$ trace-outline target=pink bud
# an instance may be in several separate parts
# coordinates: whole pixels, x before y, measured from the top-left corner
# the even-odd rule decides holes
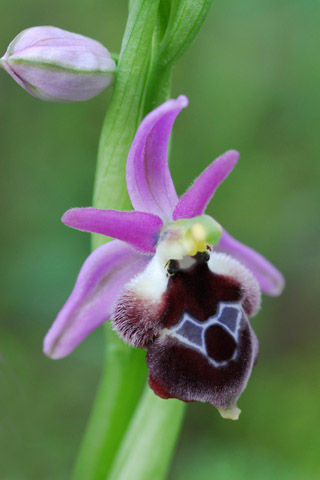
[[[5,54],[0,60],[0,64],[12,77],[22,87],[32,95],[42,100],[54,102],[64,102],[83,101],[94,97],[111,84],[116,67],[115,63],[107,49],[100,43],[87,37],[50,26],[42,26],[27,29],[21,32],[10,44]]]

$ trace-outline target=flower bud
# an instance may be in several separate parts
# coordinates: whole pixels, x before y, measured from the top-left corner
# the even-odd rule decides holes
[[[5,54],[0,60],[0,64],[12,77],[22,87],[32,95],[42,100],[56,102],[64,102],[83,101],[94,97],[111,84],[116,65],[107,49],[100,43],[87,37],[50,26],[42,26],[27,29],[21,32],[10,44]]]

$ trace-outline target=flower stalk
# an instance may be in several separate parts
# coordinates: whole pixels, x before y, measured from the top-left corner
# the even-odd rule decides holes
[[[131,207],[125,184],[125,165],[130,146],[141,117],[142,104],[146,79],[151,53],[151,46],[159,0],[139,0],[131,2],[127,26],[120,55],[117,75],[111,100],[102,129],[99,148],[96,181],[94,192],[94,205],[101,208],[112,207],[127,209]],[[147,376],[143,351],[132,349],[125,344],[107,326],[106,366],[93,410],[74,471],[74,479],[98,480],[107,478],[116,453],[140,396],[143,385]],[[181,422],[184,405],[179,402],[174,402],[174,408],[170,407],[173,415],[166,415],[165,402],[155,397],[150,391],[155,403],[169,421],[175,419],[177,427],[171,431],[172,443],[171,451],[166,442],[167,461],[165,456],[158,460],[163,466],[171,458],[173,447]],[[148,457],[145,451],[141,457],[134,460],[144,466]],[[101,244],[101,237],[93,236],[93,249]],[[142,405],[140,412],[145,411]]]
[[[160,399],[146,386],[142,397],[135,414],[122,443],[111,472],[108,478],[110,480],[126,480],[129,478],[133,480],[162,480],[166,477],[170,464],[171,457],[175,446],[185,411],[185,404],[177,400],[173,400],[166,402]],[[141,461],[147,456],[148,461]]]
[[[117,74],[112,95],[103,125],[99,145],[93,205],[100,208],[114,208],[130,210],[131,206],[126,186],[125,173],[126,161],[130,146],[140,120],[145,85],[151,53],[151,46],[157,15],[159,0],[131,0],[128,19],[119,57]],[[106,365],[86,432],[74,471],[74,480],[101,480],[107,478],[117,451],[140,396],[146,377],[146,370],[143,352],[129,347],[120,340],[116,333],[107,328]],[[106,241],[104,237],[94,235],[92,239],[93,250]]]
[[[141,395],[147,374],[144,357],[144,351],[130,348],[112,331],[108,323],[106,327],[106,350],[105,367],[93,409],[90,416],[86,433],[84,437],[72,477],[75,480],[103,480],[107,478],[123,436],[134,412],[137,403]]]
[[[68,226],[93,233],[92,244],[93,252],[84,263],[72,293],[44,339],[44,352],[53,358],[60,358],[70,353],[92,330],[112,317],[113,328],[127,344],[147,350],[146,360],[144,351],[131,349],[107,326],[106,366],[93,410],[74,471],[74,480],[150,480],[163,480],[167,473],[184,414],[185,402],[200,401],[209,403],[217,408],[223,417],[237,419],[240,412],[236,403],[247,383],[258,352],[258,343],[247,317],[255,314],[260,305],[260,288],[267,293],[278,294],[283,286],[282,275],[261,255],[232,238],[216,221],[204,214],[205,208],[219,185],[231,171],[238,159],[238,152],[227,151],[207,168],[179,200],[168,168],[167,153],[171,128],[178,113],[189,104],[184,95],[168,101],[174,64],[194,39],[209,10],[212,0],[130,0],[128,21],[119,58],[115,85],[100,137],[93,207],[68,210],[61,220]],[[248,268],[218,250],[235,253]],[[145,386],[146,372],[145,359],[148,366],[149,386]],[[238,366],[235,378],[232,361]],[[108,235],[116,239],[109,243]]]
[[[173,64],[195,37],[209,9],[212,0],[193,2],[160,0],[130,0],[129,5],[129,16],[120,54],[113,93],[102,129],[99,146],[93,205],[98,208],[131,209],[125,181],[125,166],[130,146],[142,117],[153,108],[168,98],[170,93]],[[173,400],[167,401],[157,398],[147,385],[139,403],[146,376],[144,352],[127,347],[108,326],[107,329],[106,366],[93,410],[76,465],[73,478],[79,480],[125,479],[129,477],[133,480],[165,479],[180,428],[185,408],[184,403]],[[189,14],[192,2],[196,15],[190,23],[190,17],[182,19],[180,26],[185,23],[184,35],[175,22],[189,2]],[[93,250],[104,243],[107,239],[93,234],[92,244]],[[171,52],[170,62],[165,55],[166,50],[176,44],[176,50]],[[199,16],[199,6],[203,16]],[[170,24],[171,31],[167,30]]]

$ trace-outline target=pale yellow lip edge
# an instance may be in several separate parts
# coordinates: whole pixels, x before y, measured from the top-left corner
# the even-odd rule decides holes
[[[221,417],[226,418],[224,419],[238,420],[241,412],[241,410],[237,407],[236,406],[229,409],[219,409],[218,407],[219,414],[220,412]]]

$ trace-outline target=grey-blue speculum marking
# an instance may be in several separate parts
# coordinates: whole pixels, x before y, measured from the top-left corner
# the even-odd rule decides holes
[[[219,302],[217,314],[209,317],[205,322],[196,319],[188,313],[184,313],[178,323],[172,327],[163,331],[163,335],[168,335],[175,338],[179,341],[187,346],[196,350],[206,357],[209,363],[217,368],[227,365],[230,360],[235,360],[237,356],[238,351],[237,347],[239,339],[239,333],[243,311],[240,303],[228,302]],[[216,325],[220,327],[232,337],[235,343],[235,347],[232,356],[225,360],[218,361],[209,355],[206,340],[206,333],[210,327]]]

